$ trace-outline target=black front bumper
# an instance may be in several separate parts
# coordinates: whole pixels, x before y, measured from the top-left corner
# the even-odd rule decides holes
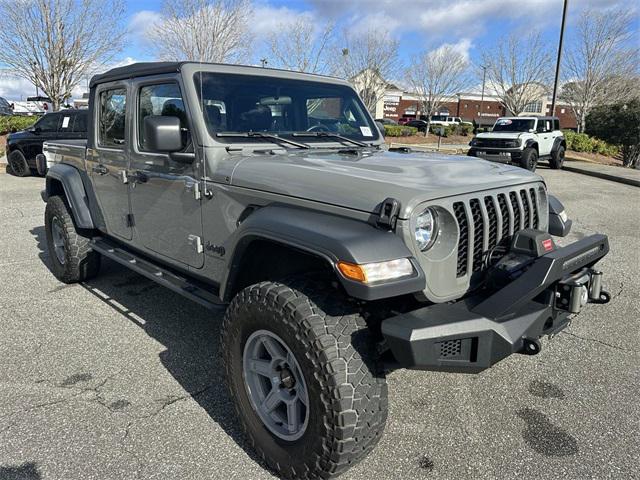
[[[513,353],[537,353],[539,349],[538,339],[543,335],[557,333],[569,324],[569,314],[576,313],[586,302],[603,303],[608,302],[608,293],[601,291],[601,273],[591,268],[610,251],[606,235],[594,235],[536,258],[523,274],[500,289],[453,303],[432,305],[387,319],[382,322],[382,332],[397,362],[405,368],[454,372],[476,373],[486,369]]]

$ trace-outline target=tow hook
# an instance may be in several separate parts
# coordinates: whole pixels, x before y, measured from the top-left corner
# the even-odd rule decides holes
[[[527,338],[523,338],[523,344],[521,349],[518,353],[526,355],[537,355],[541,350],[541,344],[539,340],[535,339]]]

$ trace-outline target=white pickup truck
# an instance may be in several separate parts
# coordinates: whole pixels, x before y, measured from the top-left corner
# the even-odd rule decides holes
[[[491,132],[481,133],[471,140],[468,155],[482,158],[493,161],[516,164],[533,172],[539,160],[548,160],[551,169],[561,169],[564,160],[566,147],[566,142],[559,125],[559,119],[555,117],[501,117],[496,122]]]

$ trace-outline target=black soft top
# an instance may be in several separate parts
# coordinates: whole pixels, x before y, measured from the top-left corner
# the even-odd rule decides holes
[[[184,62],[141,62],[111,69],[104,73],[93,76],[90,81],[90,88],[93,88],[97,84],[136,77],[167,73],[174,73],[179,71],[181,66]]]

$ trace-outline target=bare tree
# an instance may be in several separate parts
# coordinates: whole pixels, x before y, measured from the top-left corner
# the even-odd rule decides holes
[[[119,0],[0,0],[0,18],[4,19],[0,33],[0,61],[14,74],[28,80],[41,89],[51,100],[55,112],[65,100],[71,97],[73,88],[77,86],[100,65],[112,59],[115,54],[121,50],[124,32],[121,26],[124,13],[124,3]]]
[[[248,63],[246,59],[250,51],[252,37],[249,31],[249,21],[252,11],[251,0],[165,0],[162,9],[162,18],[158,23],[151,27],[148,33],[150,43],[157,56],[164,60],[188,60],[221,63]]]
[[[311,73],[326,73],[329,68],[327,61],[328,48],[334,31],[334,23],[326,22],[318,27],[310,18],[300,17],[293,22],[280,24],[277,29],[268,36],[267,42],[273,61],[274,66],[286,69]]]
[[[349,34],[345,32],[337,58],[333,59],[333,64],[334,73],[350,80],[359,92],[367,108],[374,115],[376,105],[382,98],[386,90],[388,80],[395,77],[400,71],[401,66],[398,53],[399,42],[391,36],[387,31],[370,31],[358,34]]]
[[[640,49],[627,43],[633,32],[634,13],[627,9],[601,11],[591,10],[584,11],[577,23],[574,34],[564,55],[563,74],[566,82],[562,89],[561,98],[570,104],[576,117],[578,132],[584,131],[587,116],[593,107],[605,104],[615,104],[629,99],[637,94]]]
[[[414,58],[407,73],[408,80],[415,92],[420,97],[421,111],[427,118],[427,125],[425,136],[429,133],[431,117],[442,105],[448,96],[459,92],[469,85],[468,68],[468,62],[465,56],[451,45],[444,45],[436,50],[421,53]]]
[[[523,36],[519,34],[512,34],[505,41],[500,43],[492,50],[487,50],[482,53],[482,62],[486,69],[487,83],[495,92],[510,115],[518,115],[524,111],[526,106],[540,99],[546,92],[552,69],[552,56],[546,43],[542,41],[539,34],[534,33],[528,36]]]

